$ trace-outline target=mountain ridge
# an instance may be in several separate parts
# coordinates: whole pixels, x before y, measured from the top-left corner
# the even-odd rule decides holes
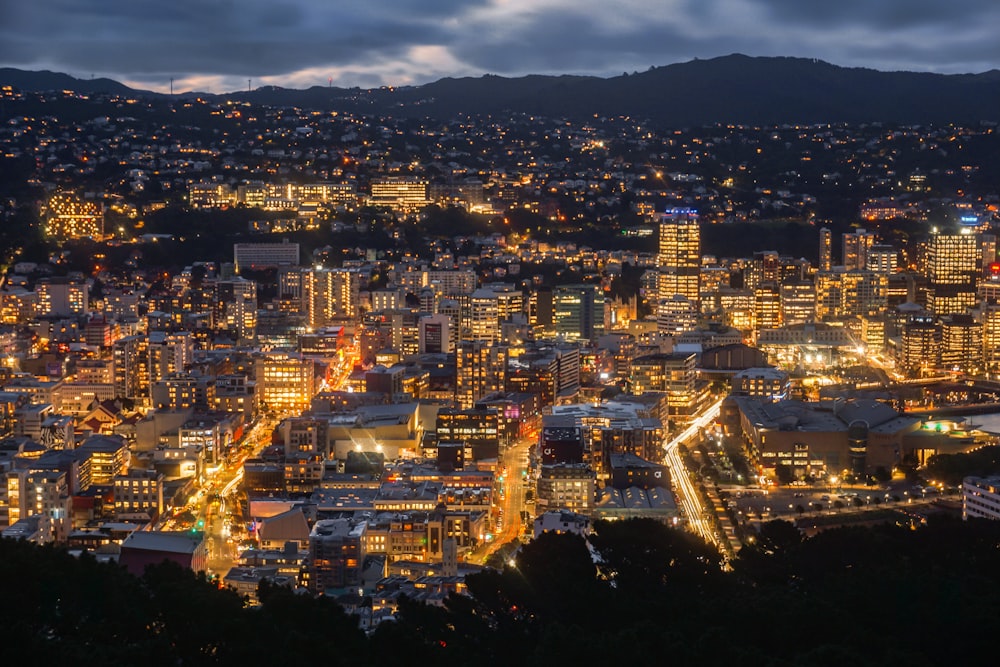
[[[726,56],[651,67],[645,71],[605,78],[580,75],[527,75],[514,78],[488,74],[477,77],[446,77],[427,84],[366,89],[314,86],[303,89],[268,86],[223,94],[177,93],[176,98],[198,97],[322,110],[378,113],[409,117],[452,118],[461,114],[527,113],[572,118],[595,116],[629,116],[650,121],[659,126],[686,126],[719,123],[762,124],[845,122],[894,122],[903,124],[1000,121],[1000,69],[974,74],[945,74],[841,67],[818,59],[791,57],[756,57],[732,53]],[[169,99],[165,94],[133,89],[112,79],[77,79],[64,74],[4,68],[0,70],[0,85],[11,85],[23,91],[72,90],[84,93],[115,93]]]

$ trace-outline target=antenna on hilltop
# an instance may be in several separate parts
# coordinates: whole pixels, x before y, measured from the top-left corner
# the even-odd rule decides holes
[[[252,79],[248,79],[248,93],[252,92],[251,87],[251,83]]]
[[[170,77],[170,94],[172,97],[174,93],[173,88],[174,78],[172,77]]]
[[[328,80],[328,87],[332,88],[332,77],[329,77]]]

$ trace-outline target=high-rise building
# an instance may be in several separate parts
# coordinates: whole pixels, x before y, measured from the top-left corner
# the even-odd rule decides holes
[[[821,228],[819,232],[819,271],[830,271],[832,268],[832,231],[828,228]]]
[[[475,290],[469,298],[468,322],[470,339],[492,342],[498,342],[501,337],[501,324],[524,311],[523,293],[512,284],[504,283],[492,283]]]
[[[874,245],[876,236],[863,228],[858,228],[855,232],[849,233],[845,233],[842,238],[843,246],[843,264],[846,270],[863,270],[867,267],[868,250]]]
[[[941,367],[947,370],[960,371],[967,373],[980,373],[983,366],[983,326],[970,315],[960,314],[954,314],[941,318]]]
[[[149,342],[145,335],[134,335],[121,338],[112,345],[113,377],[116,397],[134,399],[148,397],[150,385],[148,354]]]
[[[941,328],[933,316],[926,313],[919,313],[909,318],[902,331],[902,343],[900,351],[899,368],[908,375],[919,376],[931,369],[936,369],[940,364]]]
[[[306,270],[303,283],[303,297],[308,315],[308,325],[317,328],[330,325],[338,318],[355,318],[358,314],[359,298],[361,278],[360,273],[352,269],[338,269],[316,268]]]
[[[157,382],[185,370],[192,364],[194,353],[194,338],[190,332],[171,332],[154,331],[149,333],[147,342],[148,378],[149,383]],[[148,384],[143,395],[149,396]]]
[[[216,327],[233,330],[241,343],[251,343],[256,339],[257,321],[257,283],[240,277],[236,277],[230,280],[216,282]]]
[[[445,314],[421,315],[418,325],[419,347],[419,353],[447,353],[451,351],[450,318]]]
[[[871,246],[867,252],[866,269],[878,273],[891,274],[896,273],[898,269],[898,250],[893,246],[880,244]]]
[[[816,318],[822,320],[828,320],[861,315],[877,315],[887,309],[888,297],[888,280],[886,275],[857,270],[843,271],[839,269],[835,271],[818,273],[816,279]]]
[[[264,409],[280,413],[299,412],[309,408],[316,389],[316,373],[314,359],[292,355],[284,355],[271,354],[256,361],[256,378],[260,404]]]
[[[930,284],[927,299],[927,309],[938,316],[956,313],[964,314],[966,309],[975,306],[977,284],[980,272],[981,256],[982,250],[979,237],[967,230],[959,234],[933,234],[928,245],[927,264],[927,273]]]
[[[309,586],[311,591],[315,593],[323,592],[329,588],[357,587],[362,581],[362,572],[366,554],[365,532],[368,525],[365,520],[345,519],[328,519],[315,522],[309,537]]]
[[[666,334],[677,334],[694,329],[697,325],[698,309],[692,301],[680,294],[675,294],[668,298],[659,301],[657,316],[657,330]]]
[[[698,380],[696,370],[696,354],[678,353],[676,354],[656,354],[639,357],[633,360],[631,380],[631,390],[633,394],[640,394],[652,391],[665,392],[667,396],[668,414],[672,420],[683,422],[688,420],[696,413],[706,394],[705,383]]]
[[[555,327],[557,334],[569,340],[585,339],[592,342],[604,333],[604,295],[599,285],[580,285],[566,285],[555,287],[553,291],[553,311]]]
[[[754,305],[755,325],[756,329],[781,327],[782,320],[781,295],[777,283],[768,281],[759,285],[754,290]]]
[[[781,311],[781,320],[783,324],[788,325],[801,324],[815,320],[816,314],[816,292],[814,283],[806,281],[791,281],[783,283],[780,287]]]
[[[462,340],[456,348],[456,374],[455,401],[461,409],[470,409],[479,400],[488,393],[504,390],[505,373],[507,362],[507,349],[479,340],[472,341]]]
[[[697,212],[692,209],[671,209],[662,215],[659,227],[659,249],[658,300],[662,301],[670,298],[677,294],[684,296],[697,306],[700,299],[700,273],[701,255],[700,232]]]

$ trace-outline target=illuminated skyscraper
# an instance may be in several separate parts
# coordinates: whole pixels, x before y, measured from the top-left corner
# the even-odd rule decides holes
[[[898,269],[898,251],[895,247],[888,245],[873,245],[868,250],[866,264],[866,269],[877,273],[890,274],[896,273]]]
[[[553,304],[554,322],[557,334],[564,336],[568,340],[586,339],[594,342],[604,331],[604,294],[598,285],[581,285],[557,286],[553,291]]]
[[[462,340],[456,350],[456,380],[455,401],[461,409],[471,409],[477,401],[490,392],[503,390],[507,357],[507,349],[481,340]]]
[[[941,345],[940,352],[942,369],[972,373],[980,373],[983,365],[983,326],[971,316],[962,314],[947,315],[941,319]]]
[[[806,281],[790,281],[780,285],[781,309],[781,320],[784,325],[799,324],[814,321],[816,313],[816,289],[814,283]]]
[[[830,271],[832,267],[832,231],[828,228],[821,228],[819,234],[819,271]]]
[[[701,257],[700,234],[697,212],[692,209],[671,209],[662,215],[659,230],[659,252],[658,301],[668,300],[678,294],[686,298],[697,307],[700,299],[700,267]]]
[[[846,270],[863,270],[866,268],[869,248],[873,247],[875,240],[875,234],[867,232],[864,228],[860,228],[852,233],[847,233],[843,235],[843,264]]]
[[[359,295],[361,278],[359,273],[352,269],[336,269],[316,268],[306,270],[303,285],[303,296],[307,310],[309,326],[316,328],[331,325],[337,318],[354,318],[358,315]]]
[[[933,234],[928,245],[927,270],[930,286],[927,299],[927,309],[938,316],[957,313],[963,314],[967,308],[975,306],[977,282],[980,271],[982,252],[979,238],[973,233],[964,230],[959,234]]]
[[[469,301],[469,321],[470,331],[468,337],[473,340],[496,342],[500,341],[500,325],[516,314],[523,312],[523,305],[524,301],[522,292],[513,285],[506,283],[490,283],[473,292]]]
[[[820,320],[828,320],[854,316],[872,316],[880,314],[888,307],[888,279],[886,275],[865,271],[838,271],[817,273],[815,286],[816,292],[816,317]]]
[[[308,408],[316,389],[316,372],[314,359],[290,354],[283,356],[274,354],[257,359],[255,367],[257,386],[260,392],[260,403],[265,409],[280,413],[299,412]]]

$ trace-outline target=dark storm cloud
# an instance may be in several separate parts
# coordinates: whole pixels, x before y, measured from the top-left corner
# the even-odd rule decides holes
[[[839,0],[835,2],[814,2],[803,0],[675,0],[658,13],[648,6],[646,15],[634,7],[615,7],[616,22],[598,10],[572,13],[568,5],[533,11],[531,21],[510,30],[490,32],[474,40],[459,40],[452,48],[456,56],[480,69],[495,72],[556,71],[613,73],[701,57],[705,58],[737,52],[753,55],[785,55],[820,58],[840,65],[943,71],[979,71],[1000,65],[1000,43],[993,28],[1000,25],[1000,0],[959,0],[951,5],[935,0]],[[581,0],[577,2],[597,8],[598,3]]]
[[[615,0],[359,0],[349,4],[339,0],[170,0],[154,3],[147,0],[0,0],[0,65],[49,68],[159,82],[176,75],[229,85],[244,77],[272,77],[271,81],[325,78],[326,67],[344,85],[423,81],[448,74],[594,73],[603,75],[730,53],[815,57],[846,66],[943,71],[978,71],[1000,66],[1000,0]]]
[[[988,16],[999,17],[1000,5],[996,0],[837,0],[833,1],[783,0],[749,0],[750,4],[757,5],[766,11],[772,20],[782,24],[806,25],[822,28],[839,28],[849,26],[863,26],[879,30],[893,31],[923,26],[941,27],[975,25]]]
[[[412,45],[445,42],[441,22],[459,8],[471,5],[460,0],[396,0],[373,3],[353,3],[349,11],[342,10],[339,2],[320,3],[303,0],[172,0],[156,3],[133,0],[43,0],[17,3],[6,10],[0,27],[0,63],[24,65],[50,63],[82,69],[138,74],[186,71],[215,74],[280,74],[311,66],[348,63],[373,53],[392,56]]]

